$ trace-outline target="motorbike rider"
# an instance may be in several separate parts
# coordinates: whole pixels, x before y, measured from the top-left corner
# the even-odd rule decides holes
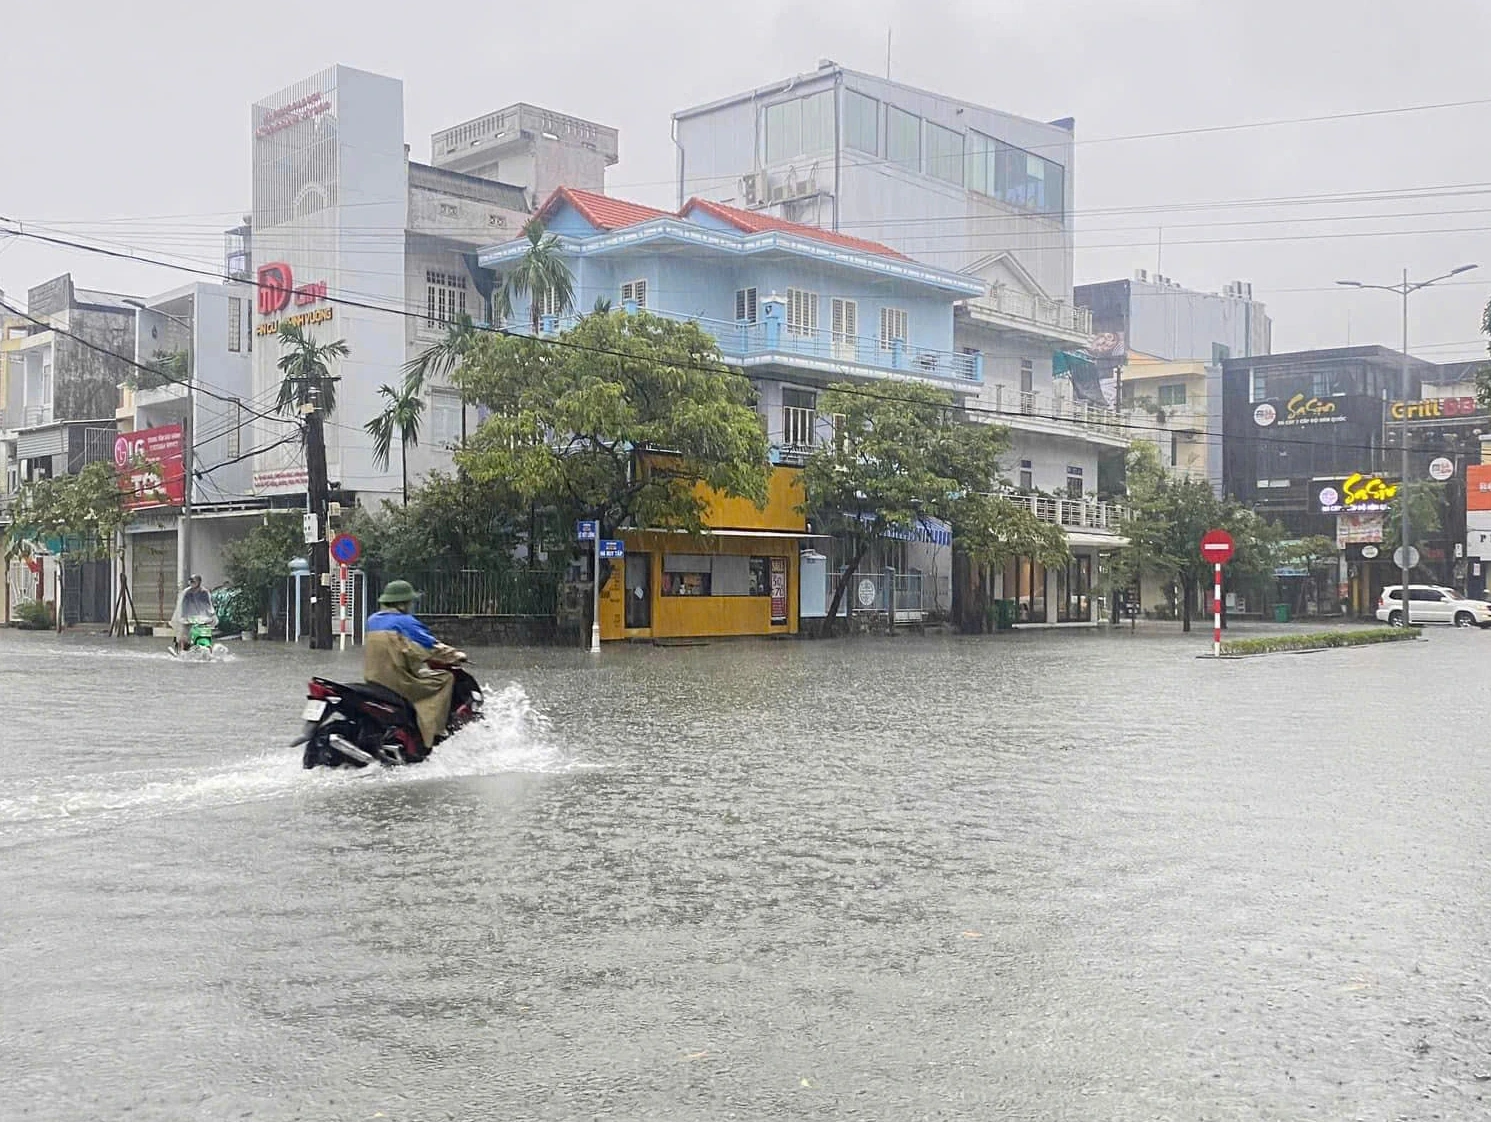
[[[189,650],[191,643],[191,629],[194,622],[205,622],[215,628],[218,620],[209,592],[202,587],[202,576],[194,573],[189,579],[189,583],[180,593],[170,622],[175,634],[177,650]]]
[[[364,679],[394,692],[408,700],[414,708],[425,752],[432,747],[437,736],[447,728],[455,678],[450,671],[429,666],[429,662],[452,664],[466,661],[466,654],[439,642],[411,612],[417,595],[407,580],[391,580],[378,600],[382,610],[370,616],[366,622]]]

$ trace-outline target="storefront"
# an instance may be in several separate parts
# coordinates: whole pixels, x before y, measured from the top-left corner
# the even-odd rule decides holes
[[[766,507],[759,510],[748,500],[726,498],[700,489],[708,504],[705,534],[696,535],[666,530],[622,531],[619,536],[625,547],[624,561],[612,563],[601,592],[600,618],[602,639],[667,639],[794,634],[798,632],[799,556],[809,542],[804,515],[797,509],[802,501],[800,474],[797,468],[775,468],[771,476]]]

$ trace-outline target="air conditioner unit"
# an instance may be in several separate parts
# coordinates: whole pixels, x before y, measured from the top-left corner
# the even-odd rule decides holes
[[[766,178],[764,173],[751,173],[740,178],[740,195],[746,206],[753,206],[761,202],[764,195]]]
[[[1137,281],[1147,283],[1148,281],[1148,274],[1147,270],[1142,268],[1134,270],[1134,279]]]

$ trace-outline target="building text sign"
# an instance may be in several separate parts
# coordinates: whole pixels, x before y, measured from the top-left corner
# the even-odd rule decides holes
[[[1457,398],[1429,399],[1414,401],[1396,401],[1391,403],[1390,414],[1393,420],[1437,419],[1476,416],[1482,412],[1474,396]]]
[[[1331,514],[1386,511],[1398,490],[1398,484],[1374,475],[1355,473],[1342,479],[1315,480],[1320,513]]]

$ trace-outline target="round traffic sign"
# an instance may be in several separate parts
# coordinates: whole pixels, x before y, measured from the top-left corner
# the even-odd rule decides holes
[[[1455,467],[1453,461],[1446,457],[1436,457],[1429,465],[1428,471],[1431,478],[1438,482],[1445,482],[1455,475]]]
[[[330,545],[330,551],[333,558],[342,565],[354,565],[361,555],[361,544],[357,537],[349,533],[344,532],[336,534]]]
[[[1420,561],[1420,553],[1416,547],[1408,546],[1406,558],[1405,559],[1403,546],[1394,550],[1393,561],[1395,566],[1400,569],[1412,569],[1417,567]]]
[[[1234,540],[1225,529],[1212,529],[1204,534],[1200,543],[1200,551],[1203,558],[1210,563],[1225,563],[1231,560],[1235,551]]]

